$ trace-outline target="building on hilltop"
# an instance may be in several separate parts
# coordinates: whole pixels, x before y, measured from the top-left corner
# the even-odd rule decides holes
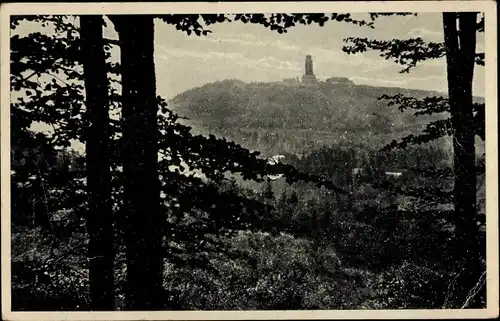
[[[306,56],[305,65],[305,75],[314,75],[313,68],[313,63],[311,54]]]
[[[353,81],[346,77],[333,77],[326,79],[326,81],[324,82],[331,84],[339,84],[354,85],[354,83]]]
[[[306,55],[305,60],[305,68],[303,76],[301,82],[299,77],[295,78],[283,78],[282,83],[289,85],[293,84],[312,85],[318,85],[319,83],[326,84],[351,85],[351,86],[356,84],[353,81],[346,77],[331,77],[323,81],[318,79],[314,73],[313,64],[313,60],[312,55]]]
[[[306,55],[305,64],[305,73],[302,78],[302,82],[305,83],[316,83],[317,81],[317,79],[313,71],[313,63],[312,56],[310,55]]]

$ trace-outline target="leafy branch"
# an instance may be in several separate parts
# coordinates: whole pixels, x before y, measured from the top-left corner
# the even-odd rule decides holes
[[[430,115],[437,113],[448,113],[450,109],[448,98],[432,96],[421,99],[418,98],[405,96],[401,94],[395,95],[382,95],[379,99],[388,101],[388,106],[396,106],[402,112],[408,109],[412,109],[416,110],[413,116]],[[383,148],[383,150],[388,150],[396,148],[404,148],[411,144],[423,144],[445,136],[453,135],[451,118],[433,121],[427,124],[422,135],[409,135],[398,141],[394,140]],[[474,119],[475,126],[474,128],[475,132],[481,139],[485,139],[485,103],[473,103]]]
[[[399,73],[407,73],[419,64],[428,60],[439,59],[444,57],[446,53],[444,43],[430,42],[424,41],[421,37],[406,39],[378,40],[357,37],[349,37],[343,40],[348,44],[341,49],[348,54],[354,54],[363,53],[371,50],[380,52],[379,56],[387,60],[391,60],[404,67]],[[484,53],[476,53],[475,58],[476,65],[484,66]]]

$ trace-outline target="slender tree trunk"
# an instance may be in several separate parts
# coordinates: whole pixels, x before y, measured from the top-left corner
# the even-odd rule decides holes
[[[162,219],[159,209],[160,199],[158,169],[157,105],[154,60],[154,24],[153,17],[145,15],[123,16],[110,16],[120,37],[122,76],[123,157],[123,166],[125,178],[124,192],[125,196],[124,208],[126,215],[126,223],[125,236],[127,252],[127,288],[126,305],[129,310],[154,310],[163,308],[163,292],[162,277],[163,267],[162,244]]]
[[[89,198],[89,212],[87,222],[87,226],[89,234],[89,257],[90,263],[89,267],[91,310],[114,310],[114,239],[111,197],[111,181],[109,151],[109,113],[108,82],[106,68],[105,54],[103,44],[103,16],[89,16],[85,15],[80,17],[80,30],[82,45],[82,57],[86,97],[87,116],[90,123],[86,136],[87,187]]]
[[[475,132],[474,128],[472,84],[475,61],[476,29],[477,13],[444,13],[443,18],[446,52],[449,101],[453,131],[454,163],[454,170],[455,174],[454,189],[455,224],[457,241],[456,246],[457,256],[466,262],[457,293],[457,298],[464,301],[469,291],[478,280],[480,269],[478,265],[481,250],[477,243],[477,228],[475,223],[476,211],[476,182],[475,159]]]

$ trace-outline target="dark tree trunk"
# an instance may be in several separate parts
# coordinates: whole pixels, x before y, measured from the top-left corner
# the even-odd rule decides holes
[[[126,216],[125,238],[127,251],[127,278],[126,305],[129,310],[154,310],[163,308],[163,298],[162,273],[163,269],[161,215],[159,210],[160,200],[158,169],[157,105],[154,60],[154,24],[153,17],[145,15],[125,16],[110,16],[119,35],[121,51],[122,85],[123,161],[123,168],[125,177],[124,190],[124,212]]]
[[[482,251],[477,242],[477,227],[475,223],[476,211],[476,182],[475,159],[475,136],[473,112],[473,105],[472,84],[475,61],[476,29],[477,13],[444,13],[443,18],[446,52],[449,101],[453,131],[454,161],[454,168],[455,176],[454,185],[455,229],[457,242],[455,246],[457,258],[461,259],[465,264],[457,293],[457,299],[463,302],[467,296],[468,292],[480,278],[476,273],[480,272],[479,259]]]
[[[87,116],[90,123],[86,135],[86,153],[87,187],[89,198],[89,211],[87,221],[87,227],[89,235],[89,269],[91,310],[114,310],[114,239],[111,197],[111,183],[109,145],[110,134],[109,129],[109,110],[108,83],[103,38],[103,16],[91,16],[85,15],[80,17],[80,30],[82,45],[81,50],[85,84]]]

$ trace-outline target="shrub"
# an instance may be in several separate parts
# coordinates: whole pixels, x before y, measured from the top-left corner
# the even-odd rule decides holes
[[[86,266],[85,245],[85,236],[76,234],[66,242],[57,242],[50,238],[38,228],[34,229],[21,228],[12,233],[12,311],[61,311],[88,310],[88,271]]]
[[[370,301],[374,308],[389,309],[420,309],[418,308],[433,309],[440,308],[443,303],[447,288],[444,272],[421,265],[409,262],[405,262],[398,266],[392,267],[377,276],[370,285],[374,290],[374,300]]]

